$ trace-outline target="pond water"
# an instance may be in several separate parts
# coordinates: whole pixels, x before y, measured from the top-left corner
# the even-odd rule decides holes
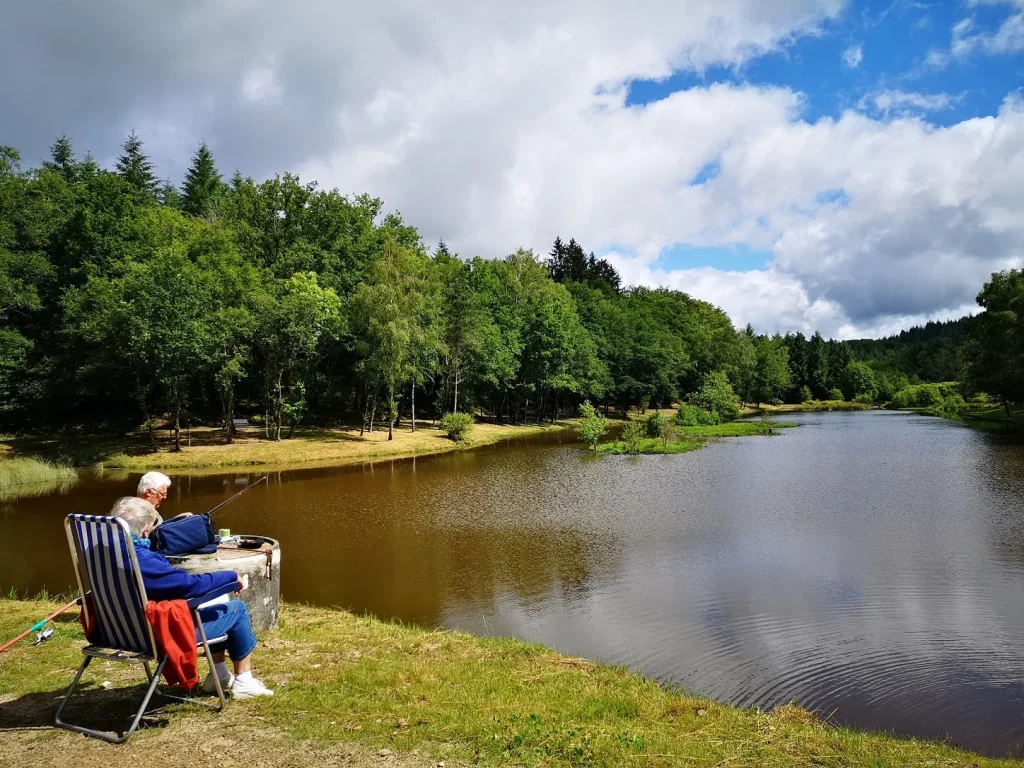
[[[228,507],[216,522],[235,531],[273,536],[282,542],[284,598],[340,606],[389,618],[542,642],[572,654],[628,665],[666,682],[727,702],[765,708],[791,701],[850,725],[937,738],[993,754],[1017,753],[1024,733],[1024,444],[938,419],[888,412],[797,414],[800,427],[777,436],[724,440],[693,454],[642,457],[586,456],[567,433],[445,456],[343,469],[282,472]],[[0,506],[0,588],[67,590],[73,580],[61,523],[67,512],[101,513],[135,485],[136,476],[122,480],[89,478],[67,495],[29,499]],[[208,509],[259,474],[176,478],[163,515]]]

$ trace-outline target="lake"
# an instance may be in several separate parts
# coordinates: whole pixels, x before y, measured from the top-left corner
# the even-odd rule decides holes
[[[940,419],[891,412],[795,414],[800,427],[773,437],[726,439],[689,455],[628,457],[583,455],[568,433],[444,456],[350,468],[281,472],[228,507],[216,521],[235,532],[271,535],[281,540],[283,597],[434,626],[545,642],[566,653],[627,665],[671,684],[733,704],[766,708],[790,701],[853,726],[938,738],[991,754],[1017,753],[1024,734],[1024,444]],[[138,479],[88,479],[68,494],[0,505],[0,588],[67,590],[73,579],[61,522],[68,512],[102,513]],[[203,511],[260,474],[177,478],[162,512]]]

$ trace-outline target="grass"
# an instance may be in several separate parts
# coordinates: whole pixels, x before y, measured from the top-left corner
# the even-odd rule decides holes
[[[6,501],[25,497],[48,494],[56,491],[65,492],[78,482],[78,473],[73,467],[30,457],[0,457],[0,501]]]
[[[773,434],[775,429],[797,427],[795,422],[760,422],[736,421],[722,424],[703,426],[677,427],[677,439],[665,443],[661,438],[646,438],[641,440],[635,453],[651,455],[678,454],[698,450],[716,439],[724,437],[738,437]],[[620,455],[633,453],[624,441],[615,441],[598,445],[598,452],[607,454]]]
[[[547,648],[510,639],[485,639],[458,632],[428,631],[338,611],[285,604],[279,630],[263,637],[254,657],[257,673],[277,690],[273,698],[231,703],[220,716],[189,705],[155,711],[128,744],[116,748],[63,731],[31,730],[51,724],[58,697],[71,680],[83,641],[75,616],[58,622],[56,637],[37,649],[24,641],[0,657],[0,721],[10,727],[0,731],[0,754],[13,765],[54,765],[70,759],[117,768],[135,766],[173,750],[175,764],[251,765],[255,763],[318,767],[337,763],[340,749],[345,764],[451,765],[641,766],[908,766],[1009,766],[1017,763],[982,758],[936,743],[861,732],[833,726],[789,704],[770,712],[743,710],[671,690],[625,669],[561,655]],[[125,721],[128,694],[139,695],[140,670],[101,662],[92,666],[84,679],[110,683],[86,689],[66,713],[97,727],[115,728]],[[54,602],[0,601],[0,637],[11,637],[54,609]]]
[[[278,442],[266,439],[261,428],[243,428],[231,445],[224,444],[222,429],[196,428],[191,431],[191,446],[183,444],[181,452],[175,452],[169,438],[162,437],[154,452],[148,434],[134,433],[127,435],[92,435],[68,434],[49,437],[8,437],[0,441],[16,452],[30,452],[46,455],[72,456],[78,464],[136,472],[157,469],[178,471],[229,469],[235,467],[268,466],[290,467],[307,466],[338,466],[454,451],[571,427],[572,420],[543,425],[519,425],[475,424],[464,441],[456,443],[428,422],[417,422],[416,433],[412,432],[407,421],[394,432],[394,440],[388,442],[386,429],[360,435],[358,428],[316,429],[298,429],[292,439]]]
[[[857,411],[870,410],[872,406],[862,403],[838,400],[813,400],[798,404],[789,404],[775,407],[763,406],[762,409],[768,409],[772,412],[814,412],[837,411]]]

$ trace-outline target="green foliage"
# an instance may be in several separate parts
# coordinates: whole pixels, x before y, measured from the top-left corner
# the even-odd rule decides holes
[[[194,216],[207,217],[212,214],[223,188],[223,184],[208,146],[203,141],[193,157],[191,165],[186,173],[181,199],[181,207],[183,211]]]
[[[596,411],[589,401],[585,401],[581,404],[579,413],[580,418],[577,426],[577,430],[581,440],[596,452],[599,441],[608,430],[607,419]]]
[[[806,385],[800,388],[800,402],[808,402],[813,400],[813,395],[809,387],[808,388]]]
[[[852,400],[852,402],[868,405],[872,405],[874,402],[874,396],[873,392],[864,392],[855,396]]]
[[[905,388],[896,393],[887,405],[890,409],[918,409],[928,415],[954,419],[960,418],[968,407],[960,391],[960,385],[956,382],[943,382],[945,383],[912,385]]]
[[[836,387],[829,391],[829,399],[835,401],[844,401],[845,399],[842,390]]]
[[[701,407],[681,403],[674,418],[676,425],[687,427],[694,426],[707,426],[719,424],[721,420],[716,413],[712,412]]]
[[[474,422],[473,418],[470,414],[461,412],[452,412],[444,415],[440,421],[440,428],[450,439],[456,442],[461,442],[467,439]]]
[[[634,455],[639,454],[641,445],[646,433],[645,427],[641,422],[635,421],[630,421],[622,429],[619,436],[619,440],[625,447],[626,454]]]
[[[1024,404],[1024,270],[1008,270],[993,274],[977,297],[977,303],[986,310],[976,317],[969,330],[969,342],[965,345],[964,356],[967,362],[967,380],[972,389],[990,394],[1003,402],[1008,416],[1010,411],[1009,403]]]
[[[154,172],[154,166],[151,160],[142,152],[143,142],[133,130],[123,145],[123,151],[117,162],[117,173],[127,182],[138,191],[149,197],[155,196],[158,182]]]
[[[711,412],[716,415],[719,420],[724,422],[731,421],[739,417],[740,411],[736,396],[725,372],[720,370],[707,374],[700,388],[690,397],[690,403]]]
[[[645,423],[646,433],[646,437],[660,437],[663,425],[669,421],[662,413],[655,411],[648,415]]]

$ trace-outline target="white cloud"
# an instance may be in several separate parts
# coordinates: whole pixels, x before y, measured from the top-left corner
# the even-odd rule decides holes
[[[947,93],[929,94],[910,92],[895,89],[876,92],[860,100],[858,107],[863,110],[872,106],[877,110],[884,113],[899,112],[906,110],[917,110],[925,112],[942,111],[948,109],[960,99]]]
[[[1024,51],[1024,0],[970,0],[970,5],[1007,6],[1017,10],[1009,13],[994,32],[974,32],[974,19],[966,18],[956,23],[952,30],[951,52],[956,56],[965,57],[978,50],[991,55],[1005,55]]]
[[[29,57],[18,77],[46,75],[53,88],[69,88],[45,101],[85,110],[52,121],[6,79],[0,83],[0,100],[22,119],[2,125],[33,140],[106,120],[102,139],[113,144],[139,114],[151,114],[154,124],[174,126],[174,142],[201,136],[210,143],[222,167],[258,175],[291,169],[347,192],[370,192],[398,210],[432,242],[441,236],[464,255],[500,256],[524,244],[544,253],[557,234],[598,250],[611,248],[627,282],[672,285],[724,307],[738,320],[769,330],[797,328],[847,335],[878,333],[908,321],[964,311],[990,271],[1022,262],[1024,233],[1018,202],[1024,197],[1024,107],[1009,98],[998,114],[939,128],[902,111],[938,109],[945,94],[876,93],[879,120],[851,110],[836,119],[805,120],[803,95],[785,87],[716,84],[684,90],[648,106],[626,107],[627,84],[633,77],[662,78],[678,67],[702,69],[716,62],[734,66],[787,43],[843,9],[842,0],[692,0],[684,6],[663,0],[627,6],[605,0],[582,7],[558,3],[377,3],[347,7],[309,2],[284,5],[240,1],[205,15],[203,24],[173,16],[169,6],[148,6],[154,28],[168,31],[159,48],[122,49],[136,38],[81,14],[63,35],[64,17],[44,8],[41,17],[57,20],[45,40],[65,40],[59,47],[13,51],[0,28],[0,57]],[[743,272],[659,269],[656,259],[662,248],[678,243],[702,246],[742,245],[774,254],[766,269]],[[689,183],[710,162],[720,167],[717,176],[696,187]],[[81,41],[81,61],[60,54]],[[15,7],[18,14],[34,13],[38,3]],[[122,18],[111,10],[100,21]]]
[[[843,65],[849,69],[855,69],[860,66],[864,58],[863,47],[862,43],[855,43],[844,50],[841,57]]]

